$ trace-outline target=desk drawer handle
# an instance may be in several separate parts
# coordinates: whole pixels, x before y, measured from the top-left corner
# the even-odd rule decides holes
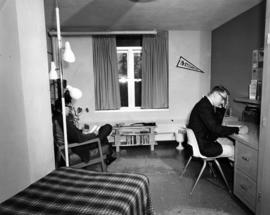
[[[248,189],[246,186],[241,184],[240,187],[242,190],[247,191]]]
[[[248,160],[250,159],[244,156],[242,156],[242,159],[246,161],[250,161]]]

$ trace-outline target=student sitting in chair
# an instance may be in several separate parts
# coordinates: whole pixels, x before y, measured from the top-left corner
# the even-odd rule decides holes
[[[233,160],[234,154],[234,146],[232,142],[225,137],[234,133],[239,134],[244,134],[248,132],[248,128],[245,126],[239,127],[231,127],[223,126],[222,122],[228,101],[229,91],[225,87],[221,86],[215,86],[208,95],[202,98],[194,107],[191,113],[189,121],[188,128],[192,129],[196,137],[199,147],[201,154],[208,157],[214,157],[218,156],[223,157],[228,157]]]
[[[107,165],[108,165],[116,159],[117,158],[113,156],[113,151],[112,146],[109,142],[107,138],[110,134],[112,130],[112,126],[110,124],[106,124],[100,127],[97,134],[96,133],[92,133],[84,134],[83,131],[76,126],[74,115],[72,112],[72,105],[73,99],[70,94],[70,92],[67,88],[64,94],[66,109],[66,115],[67,133],[68,143],[81,143],[85,141],[93,139],[97,137],[100,139],[102,145],[108,144],[109,146],[109,153],[106,160],[105,161]],[[82,145],[81,147],[77,147],[72,149],[73,152],[80,156],[80,157],[84,162],[88,162],[90,159],[89,150],[93,149],[94,145]],[[63,130],[62,114],[61,101],[59,98],[55,103],[55,111],[54,116],[57,121],[62,128]]]

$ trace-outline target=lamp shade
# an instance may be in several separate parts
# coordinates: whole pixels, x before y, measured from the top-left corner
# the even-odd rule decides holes
[[[82,96],[82,91],[80,89],[73,87],[69,85],[68,84],[67,88],[69,91],[71,98],[77,100],[81,98]]]
[[[63,55],[63,60],[67,62],[71,63],[75,62],[75,56],[72,50],[69,42],[67,40],[65,43],[65,47]]]
[[[54,62],[51,62],[51,66],[49,76],[50,80],[57,80],[58,79],[58,75],[56,70],[56,66]]]

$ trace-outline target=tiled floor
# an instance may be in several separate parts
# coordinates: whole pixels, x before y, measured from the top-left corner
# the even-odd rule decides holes
[[[188,214],[226,214],[239,215],[252,214],[243,204],[232,195],[229,194],[222,181],[221,178],[214,178],[210,177],[209,171],[206,170],[199,182],[192,196],[189,194],[202,164],[199,159],[192,161],[186,173],[183,178],[179,177],[183,169],[187,157],[183,151],[181,152],[175,149],[177,144],[173,142],[163,142],[155,147],[155,152],[151,154],[149,147],[143,146],[137,147],[123,148],[120,153],[118,159],[109,166],[108,171],[117,172],[133,172],[145,174],[150,178],[150,188],[153,205],[157,213],[162,215],[171,214],[184,214],[180,213],[190,208],[198,211],[187,213]],[[223,168],[231,186],[233,183],[233,174],[232,169],[228,163],[225,160],[221,161]],[[204,213],[197,213],[205,210],[208,211]]]

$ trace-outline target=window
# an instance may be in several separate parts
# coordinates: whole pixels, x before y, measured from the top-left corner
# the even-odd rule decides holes
[[[141,65],[142,57],[142,47],[134,47],[128,46],[130,47],[117,47],[118,70],[118,77],[120,89],[121,109],[129,108],[127,109],[141,108],[141,87],[142,69]]]
[[[93,37],[93,60],[95,79],[95,88],[96,110],[132,110],[161,109],[168,108],[168,43],[167,41],[168,35],[167,31],[155,36],[148,36],[150,35],[131,37],[117,37],[101,36]],[[145,67],[145,71],[141,70]]]

